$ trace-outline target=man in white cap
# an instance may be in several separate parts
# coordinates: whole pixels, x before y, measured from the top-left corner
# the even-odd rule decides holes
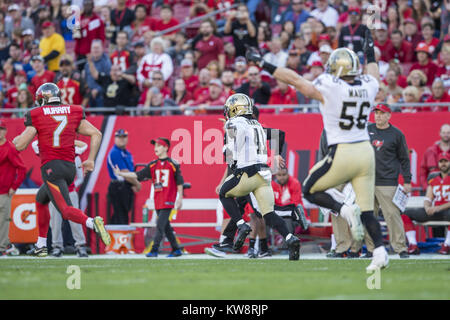
[[[376,37],[375,46],[379,48],[381,53],[380,61],[381,60],[387,62],[388,62],[389,57],[388,53],[392,50],[393,46],[391,41],[389,38],[388,28],[386,24],[385,23],[381,23],[379,28],[377,28],[376,33]]]
[[[11,4],[8,8],[8,13],[11,18],[10,20],[5,20],[5,27],[4,31],[5,31],[9,38],[11,38],[13,30],[18,27],[19,27],[23,30],[28,29],[30,29],[34,31],[34,25],[31,19],[28,18],[24,16],[22,16],[21,11],[19,5],[15,4]]]

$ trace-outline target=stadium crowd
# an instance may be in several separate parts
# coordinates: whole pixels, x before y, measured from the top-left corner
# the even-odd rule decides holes
[[[73,0],[22,0],[16,1],[0,0],[0,108],[32,108],[35,89],[45,82],[54,82],[61,88],[63,103],[82,105],[87,108],[112,107],[116,114],[124,114],[124,106],[150,107],[143,110],[140,114],[185,114],[220,113],[220,110],[209,110],[207,106],[222,106],[228,96],[236,91],[250,95],[257,105],[285,105],[313,103],[291,87],[278,81],[256,66],[248,65],[244,57],[247,46],[258,47],[268,61],[279,66],[287,66],[311,81],[324,72],[329,55],[336,47],[348,47],[354,50],[363,62],[362,43],[367,24],[374,23],[373,35],[376,40],[376,53],[383,82],[376,103],[410,103],[409,107],[393,108],[402,112],[447,111],[449,106],[428,106],[412,107],[415,103],[438,102],[450,102],[450,0],[435,1],[423,0],[346,1],[266,0],[249,0],[242,3],[232,0]],[[216,10],[232,8],[177,29],[169,29],[189,20]],[[22,117],[25,112],[1,113],[1,117]],[[160,106],[173,106],[174,111],[157,111]],[[285,108],[280,112],[295,112],[300,110]],[[274,109],[262,109],[261,112],[274,112]],[[81,9],[77,19],[77,7]],[[190,106],[200,107],[193,111]]]

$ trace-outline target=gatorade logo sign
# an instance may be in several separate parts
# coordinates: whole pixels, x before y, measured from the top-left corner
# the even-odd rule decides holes
[[[32,230],[36,228],[37,224],[37,220],[36,207],[35,203],[24,203],[15,208],[12,219],[15,225],[18,229],[25,230]]]
[[[19,189],[12,198],[11,205],[11,222],[9,225],[9,235],[11,243],[35,243],[38,236],[38,221],[35,198],[38,189]]]

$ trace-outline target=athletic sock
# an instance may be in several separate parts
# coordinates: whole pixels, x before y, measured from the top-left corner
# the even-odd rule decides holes
[[[416,235],[416,231],[414,230],[410,231],[408,231],[406,232],[406,236],[408,240],[408,243],[411,245],[417,245]]]
[[[448,229],[445,241],[445,244],[448,246],[450,246],[450,229]]]
[[[87,228],[92,229],[94,229],[94,223],[93,218],[89,218],[89,216],[86,220],[85,224]]]
[[[284,220],[280,217],[273,211],[264,215],[264,219],[266,223],[269,227],[271,227],[280,233],[285,239],[289,232],[286,225]]]
[[[223,235],[220,235],[219,239],[219,243],[222,243],[227,237]]]
[[[383,242],[381,230],[381,227],[379,223],[373,214],[373,211],[365,211],[361,213],[361,220],[368,233],[372,239],[374,243],[374,247],[376,248],[382,246],[383,246]]]
[[[41,237],[39,235],[36,245],[37,249],[38,248],[46,247],[47,245],[47,238]]]
[[[306,196],[304,197],[310,202],[322,207],[330,209],[336,212],[340,212],[341,208],[342,208],[343,204],[338,202],[329,194],[325,192],[314,192],[316,193],[304,195]]]
[[[337,246],[336,240],[334,234],[331,234],[331,246],[330,251],[335,250]]]
[[[254,249],[256,241],[256,239],[252,238],[254,239],[250,238],[249,241],[249,249]]]
[[[263,238],[265,239],[259,239],[259,243],[260,251],[263,252],[267,252],[268,250],[267,238]]]

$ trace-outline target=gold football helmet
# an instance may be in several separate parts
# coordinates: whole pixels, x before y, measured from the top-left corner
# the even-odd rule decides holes
[[[359,75],[359,59],[355,52],[347,48],[338,48],[332,52],[327,62],[326,67],[326,71],[334,76],[339,78],[347,76],[355,76]]]
[[[234,94],[227,99],[224,106],[224,116],[228,119],[233,118],[237,116],[247,115],[251,115],[253,112],[253,104],[252,100],[247,95],[240,93],[236,93],[238,94]]]

